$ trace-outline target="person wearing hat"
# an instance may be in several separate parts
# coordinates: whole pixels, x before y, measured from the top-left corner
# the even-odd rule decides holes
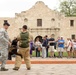
[[[4,22],[3,26],[4,27],[0,29],[0,57],[1,67],[0,71],[7,71],[9,70],[5,68],[6,62],[8,58],[8,45],[12,45],[11,44],[9,40],[9,37],[7,31],[8,27],[9,29],[10,24],[8,22]]]

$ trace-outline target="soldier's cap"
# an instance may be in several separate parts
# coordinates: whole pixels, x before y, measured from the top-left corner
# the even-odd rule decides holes
[[[5,25],[9,26],[11,25],[7,22],[3,22],[5,23],[2,25],[6,26]]]

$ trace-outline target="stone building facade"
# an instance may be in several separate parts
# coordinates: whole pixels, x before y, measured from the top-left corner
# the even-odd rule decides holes
[[[63,36],[65,40],[67,37],[68,39],[68,37],[73,39],[76,38],[76,17],[66,17],[62,14],[56,11],[52,10],[49,8],[48,7],[48,6],[43,3],[45,2],[39,1],[33,6],[33,7],[26,11],[22,11],[21,13],[17,13],[16,12],[15,17],[9,18],[10,17],[6,18],[0,18],[0,27],[2,27],[4,20],[7,20],[11,25],[8,31],[9,34],[11,39],[13,39],[13,37],[15,37],[19,34],[20,30],[23,25],[27,25],[28,27],[29,32],[33,35],[34,39],[36,36],[42,36],[42,37],[46,35],[50,36],[52,33],[56,39],[58,36]]]

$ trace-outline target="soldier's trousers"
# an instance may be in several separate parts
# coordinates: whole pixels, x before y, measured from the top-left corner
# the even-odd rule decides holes
[[[0,49],[0,57],[1,67],[4,68],[5,68],[5,65],[8,58],[8,49],[7,48],[4,48]]]
[[[26,64],[27,69],[28,68],[32,68],[31,67],[30,54],[30,49],[28,48],[19,48],[19,49],[18,53],[17,51],[18,55],[16,55],[15,67],[20,67],[20,66],[22,62],[22,58],[23,57]],[[19,54],[23,55],[22,56],[22,57],[20,55]]]

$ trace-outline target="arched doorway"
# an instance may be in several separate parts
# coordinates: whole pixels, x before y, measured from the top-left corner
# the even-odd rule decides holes
[[[55,34],[51,34],[52,37],[55,38]]]
[[[42,36],[36,36],[34,40],[35,42],[38,37],[39,39],[39,41],[42,42],[43,41]]]

